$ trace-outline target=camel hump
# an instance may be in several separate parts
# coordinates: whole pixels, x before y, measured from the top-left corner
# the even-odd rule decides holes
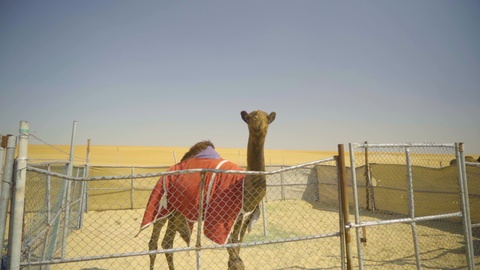
[[[472,162],[470,163],[480,162],[480,156],[476,161],[474,157],[470,156],[465,156],[465,162]],[[452,159],[450,162],[450,165],[454,165],[458,162],[457,161],[456,159]]]

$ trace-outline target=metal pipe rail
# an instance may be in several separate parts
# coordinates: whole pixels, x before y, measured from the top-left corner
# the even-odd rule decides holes
[[[132,252],[121,253],[105,255],[83,257],[73,258],[55,259],[46,261],[42,261],[28,262],[21,263],[21,266],[34,266],[47,265],[88,261],[129,257],[138,256],[142,256],[154,254],[161,254],[173,252],[184,252],[195,251],[198,249],[195,247],[181,247],[179,248],[154,250],[150,251]],[[275,244],[294,242],[320,239],[324,238],[339,237],[341,232],[334,232],[332,233],[328,233],[309,236],[301,237],[288,238],[279,240],[257,241],[245,243],[203,246],[202,249],[205,250],[222,250],[226,248],[233,247],[247,247],[268,245]]]
[[[86,181],[109,180],[131,179],[134,178],[147,178],[164,176],[184,174],[199,173],[207,172],[216,173],[234,174],[255,175],[272,175],[284,172],[293,170],[311,165],[322,163],[335,160],[332,156],[331,158],[328,158],[294,166],[288,167],[273,171],[265,172],[254,171],[232,170],[206,169],[195,169],[172,171],[155,173],[139,174],[134,175],[132,174],[128,175],[114,176],[86,177],[75,177],[49,171],[41,169],[28,165],[26,170],[40,173],[67,180],[76,181]]]

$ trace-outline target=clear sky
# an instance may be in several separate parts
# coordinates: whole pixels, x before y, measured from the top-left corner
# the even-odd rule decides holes
[[[278,113],[275,122],[271,124],[265,147],[271,149],[336,150],[337,144],[368,141],[372,143],[434,142],[441,143],[465,142],[466,153],[480,154],[480,2],[476,0],[336,1],[290,1],[276,0],[254,1],[96,1],[0,1],[0,132],[17,134],[20,120],[29,120],[31,134],[50,144],[69,144],[73,122],[77,121],[76,144],[86,144],[88,138],[95,145],[189,146],[200,140],[209,139],[220,148],[246,147],[248,130],[239,113],[258,109]],[[31,143],[42,144],[33,137]]]

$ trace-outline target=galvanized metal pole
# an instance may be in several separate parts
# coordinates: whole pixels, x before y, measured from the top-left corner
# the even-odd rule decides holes
[[[405,147],[407,173],[406,178],[407,176],[408,197],[410,218],[415,218],[414,192],[413,185],[413,177],[411,164],[410,151],[410,147]],[[421,269],[421,263],[419,251],[418,240],[418,235],[417,231],[416,222],[411,222],[411,226],[414,246],[415,255],[416,261],[416,265],[417,269]]]
[[[47,190],[45,198],[47,207],[47,223],[50,227],[51,217],[51,179],[50,175],[47,175],[46,178],[46,188]],[[50,172],[51,170],[51,164],[48,164],[47,167],[47,171]]]
[[[455,143],[456,157],[457,161],[458,175],[459,175],[458,180],[460,188],[461,204],[464,229],[464,239],[466,243],[467,248],[467,252],[466,257],[468,265],[468,269],[472,270],[475,269],[474,257],[474,253],[472,231],[470,215],[469,203],[468,184],[466,173],[465,160],[463,148],[463,143]]]
[[[344,222],[345,225],[350,225],[349,216],[349,210],[347,190],[346,171],[345,165],[344,148],[344,144],[338,144],[338,162],[339,166],[337,167],[341,188],[342,207]],[[353,260],[352,251],[351,234],[350,227],[345,227],[345,242],[346,252],[347,266],[347,270],[352,270],[352,264]]]
[[[0,200],[0,236],[1,240],[0,244],[3,245],[5,239],[5,235],[7,218],[7,211],[9,202],[11,198],[12,184],[13,170],[16,141],[16,137],[10,135],[3,138],[6,138],[6,144],[7,145],[3,144],[4,141],[2,137],[2,146],[1,149],[3,150],[5,145],[6,150],[5,159],[4,171],[2,179],[1,187]],[[3,153],[0,153],[3,160]]]
[[[63,234],[62,243],[62,258],[65,258],[66,254],[66,241],[67,239],[70,220],[70,216],[71,186],[71,180],[63,180],[67,182],[66,183],[66,191],[64,199],[65,204],[65,217]],[[76,130],[76,126],[77,122],[74,120],[73,124],[71,140],[70,148],[69,163],[67,169],[67,176],[72,176],[73,170],[74,156],[75,140]]]
[[[202,245],[201,244],[202,230],[203,210],[204,199],[205,193],[204,195],[205,181],[206,181],[205,176],[205,172],[202,172],[201,175],[200,195],[199,200],[199,207],[198,220],[197,229],[196,250],[196,254],[197,270],[201,270],[201,249]]]
[[[130,180],[131,184],[130,199],[130,206],[133,211],[134,208],[134,193],[135,189],[134,184],[134,178],[131,178]],[[135,173],[134,166],[131,166],[131,175],[135,175],[133,174]]]
[[[359,203],[358,196],[356,170],[355,160],[355,156],[353,146],[350,142],[349,147],[349,149],[351,166],[352,184],[354,201],[355,217],[355,223],[359,225],[361,221],[360,218]],[[359,226],[356,229],[356,238],[358,257],[359,269],[362,270],[364,269],[363,260],[363,254],[361,242],[362,237]],[[365,235],[362,236],[365,237]]]
[[[88,212],[88,189],[89,183],[85,181],[81,182],[84,184],[83,189],[83,196],[82,198],[84,199],[83,204],[83,209],[82,213]],[[90,164],[90,149],[91,141],[92,140],[88,139],[87,144],[86,167],[86,168],[84,172],[84,177],[88,177],[89,176]],[[82,215],[82,222],[83,220],[83,214]]]
[[[286,196],[285,195],[284,177],[284,173],[282,173],[284,172],[280,173],[281,191],[281,201],[285,201]],[[283,166],[282,167],[283,169]]]
[[[21,253],[22,239],[25,197],[26,171],[28,155],[27,156],[28,150],[29,126],[28,121],[20,121],[20,130],[18,149],[18,155],[16,161],[16,168],[14,180],[14,196],[12,202],[13,209],[12,207],[13,216],[10,223],[11,225],[10,229],[9,248],[8,247],[9,254],[8,269],[13,270],[20,269]]]

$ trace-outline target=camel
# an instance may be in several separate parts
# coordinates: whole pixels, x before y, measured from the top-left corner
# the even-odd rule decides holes
[[[242,175],[243,193],[241,211],[234,222],[229,236],[227,240],[229,244],[237,244],[242,243],[245,233],[259,212],[258,206],[266,194],[266,175]],[[264,149],[264,145],[269,125],[275,120],[276,115],[275,111],[269,114],[263,111],[258,110],[248,113],[245,111],[241,111],[241,118],[247,123],[249,132],[247,155],[247,170],[252,171],[265,171]],[[169,249],[173,248],[173,242],[177,231],[188,246],[190,244],[192,225],[188,225],[187,218],[180,211],[174,210],[165,218],[154,221],[152,233],[148,246],[150,251],[158,249],[158,242],[160,233],[163,226],[168,222],[166,231],[161,244],[163,249]],[[244,264],[240,256],[240,246],[227,247],[229,256],[228,263],[228,269],[235,270],[241,270],[245,269]],[[204,141],[196,144],[186,153],[179,164],[189,161],[208,147],[214,148],[213,144],[209,141]],[[174,270],[173,253],[165,253],[169,269]],[[154,269],[156,254],[150,254],[150,270]]]
[[[206,140],[197,143],[191,147],[187,153],[185,153],[181,160],[181,162],[194,157],[204,150],[209,146],[213,148],[214,149],[215,148],[212,142],[208,140]]]
[[[476,160],[471,156],[465,156],[465,162],[480,162],[480,156],[478,160]],[[450,165],[456,165],[457,160],[456,159],[452,159],[450,162]]]

